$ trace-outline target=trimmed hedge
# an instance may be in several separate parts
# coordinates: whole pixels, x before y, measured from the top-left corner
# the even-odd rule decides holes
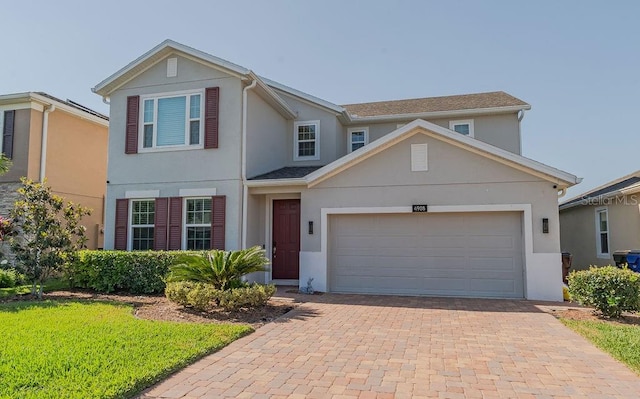
[[[248,284],[242,287],[225,290],[218,290],[211,284],[199,282],[185,281],[167,283],[165,294],[169,300],[182,306],[201,311],[206,311],[211,309],[217,305],[227,311],[234,311],[243,308],[254,308],[266,305],[267,301],[276,293],[276,288],[274,285]]]
[[[102,293],[109,293],[119,291],[124,291],[136,294],[149,294],[162,293],[165,288],[165,278],[168,273],[170,265],[176,262],[177,257],[187,254],[200,254],[200,252],[184,251],[135,251],[129,252],[125,251],[81,250],[76,261],[65,267],[64,276],[69,280],[71,287],[80,288],[89,288]]]
[[[640,310],[640,275],[626,268],[622,269],[613,266],[599,267],[591,266],[589,270],[571,272],[568,277],[570,297],[582,305],[593,307],[607,317],[619,317],[625,311],[635,312]]]

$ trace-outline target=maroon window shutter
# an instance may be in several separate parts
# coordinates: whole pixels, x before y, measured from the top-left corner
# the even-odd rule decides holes
[[[4,122],[2,136],[2,148],[3,152],[7,158],[12,159],[13,157],[13,145],[15,117],[15,110],[4,111]]]
[[[154,250],[167,250],[167,233],[168,211],[168,198],[155,198],[155,208],[154,231]]]
[[[205,99],[205,131],[204,148],[218,148],[218,133],[219,111],[219,87],[206,88]]]
[[[138,132],[139,110],[139,96],[129,96],[127,99],[126,133],[126,137],[125,154],[136,154],[138,149]]]
[[[171,197],[169,200],[169,221],[168,244],[168,250],[180,250],[182,246],[182,197]]]
[[[225,222],[226,200],[226,196],[212,196],[212,212],[211,235],[211,248],[225,250]]]
[[[119,250],[126,250],[127,248],[128,217],[128,209],[129,199],[117,199],[116,202],[115,228],[114,249]]]

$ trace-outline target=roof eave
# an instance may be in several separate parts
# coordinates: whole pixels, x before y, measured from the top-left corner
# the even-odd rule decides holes
[[[268,85],[257,75],[251,71],[250,71],[248,75],[250,79],[256,80],[259,91],[264,95],[261,97],[266,97],[266,101],[273,107],[286,119],[292,120],[297,117],[297,113]]]
[[[286,93],[294,97],[304,100],[313,104],[329,110],[333,112],[338,114],[342,114],[346,110],[340,106],[314,96],[296,89],[290,87],[280,83],[261,76],[260,79],[262,79],[265,83],[273,88]]]
[[[398,121],[410,119],[428,119],[440,117],[463,116],[484,115],[488,114],[509,113],[517,112],[523,110],[530,110],[531,106],[527,104],[523,105],[485,108],[438,111],[418,113],[394,114],[371,116],[359,116],[354,114],[350,114],[353,123],[391,121]]]
[[[295,178],[293,179],[275,179],[253,180],[247,180],[246,183],[247,187],[260,187],[283,186],[306,186],[307,182],[305,178]]]
[[[177,51],[194,58],[215,65],[219,68],[236,75],[242,76],[247,75],[250,71],[245,68],[201,51],[167,39],[131,62],[90,89],[95,93],[104,97],[108,96],[114,91],[156,63],[154,56],[160,55],[161,59],[165,54],[169,54],[173,51]],[[145,65],[148,61],[152,61],[149,65]]]

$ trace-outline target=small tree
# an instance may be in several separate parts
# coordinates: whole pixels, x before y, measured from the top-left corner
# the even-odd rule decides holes
[[[32,283],[32,294],[41,299],[43,282],[67,262],[73,261],[77,251],[86,245],[85,227],[79,223],[82,217],[90,214],[90,210],[70,202],[66,204],[62,197],[53,194],[46,183],[37,183],[22,177],[22,187],[17,190],[19,198],[15,203],[11,214],[14,220],[17,232],[10,240],[10,245],[16,259],[17,269],[27,277]]]
[[[8,172],[12,164],[11,160],[6,157],[3,153],[0,153],[0,175],[2,175]]]

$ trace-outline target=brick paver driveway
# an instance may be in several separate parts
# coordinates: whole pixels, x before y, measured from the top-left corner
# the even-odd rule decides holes
[[[465,398],[640,398],[640,377],[566,328],[551,315],[543,312],[533,302],[521,301],[337,295],[310,296],[313,301],[302,305],[284,318],[261,328],[256,332],[201,360],[143,394],[143,398],[216,398],[220,397],[257,398],[418,398],[422,397]]]

